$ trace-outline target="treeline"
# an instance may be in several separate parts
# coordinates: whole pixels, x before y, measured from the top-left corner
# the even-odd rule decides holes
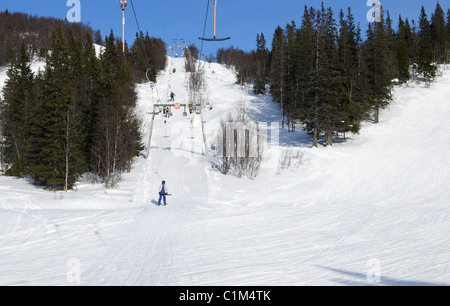
[[[391,18],[389,12],[382,12],[381,21],[370,23],[364,40],[360,25],[356,24],[350,8],[345,13],[341,10],[337,21],[331,8],[327,8],[322,4],[321,8],[305,7],[302,19],[299,26],[293,21],[284,28],[277,27],[273,36],[271,51],[266,45],[264,34],[257,34],[257,49],[249,53],[232,47],[219,50],[217,56],[218,62],[235,67],[239,84],[252,83],[255,94],[271,93],[274,101],[281,105],[282,125],[291,131],[295,130],[296,123],[300,121],[305,129],[313,136],[313,145],[317,147],[319,135],[323,134],[327,145],[332,145],[332,136],[338,133],[358,133],[362,119],[372,118],[376,124],[379,119],[379,111],[390,104],[392,85],[406,82],[412,78],[430,81],[436,76],[437,64],[448,62],[450,50],[450,9],[446,20],[444,11],[439,3],[429,19],[423,7],[417,24],[399,16],[397,30],[394,30],[394,22]]]
[[[58,23],[58,19],[49,17],[43,17],[31,16],[21,13],[10,13],[6,10],[0,13],[0,47],[0,66],[5,66],[10,60],[14,53],[20,49],[22,40],[29,49],[30,53],[39,57],[44,58],[52,46],[52,35]],[[102,38],[99,31],[94,31],[88,26],[78,23],[61,22],[62,29],[68,39],[71,33],[74,35],[76,40],[82,39],[87,31],[93,38],[94,42],[100,45],[102,44]]]
[[[40,58],[45,58],[52,46],[52,34],[55,30],[58,24],[62,28],[65,38],[68,40],[72,38],[76,41],[82,41],[87,34],[91,35],[95,44],[103,46],[105,42],[99,30],[94,31],[91,27],[78,23],[63,22],[55,18],[30,16],[22,13],[9,13],[7,10],[0,13],[0,51],[0,66],[5,66],[10,62],[15,53],[19,51],[22,42],[26,45],[29,52],[32,56],[36,56]],[[148,33],[144,36],[143,33],[136,33],[136,38],[131,47],[129,53],[134,55],[132,58],[133,75],[136,82],[140,82],[145,81],[147,77],[152,81],[156,81],[157,72],[164,69],[166,64],[166,44],[159,38],[150,37]]]
[[[138,153],[141,148],[140,125],[134,113],[136,99],[132,57],[121,57],[122,47],[120,38],[115,38],[113,32],[106,38],[104,50],[99,57],[96,53],[93,38],[90,32],[86,31],[81,39],[74,35],[65,33],[63,22],[59,22],[51,35],[51,46],[45,60],[46,64],[45,71],[34,75],[30,68],[30,57],[33,53],[26,41],[22,40],[20,50],[14,54],[7,71],[8,79],[3,90],[3,99],[0,103],[1,155],[2,168],[7,175],[31,178],[36,184],[44,186],[50,190],[71,190],[81,175],[87,172],[91,174],[92,182],[103,181],[108,188],[114,188],[123,172],[130,170],[132,160]]]
[[[132,59],[133,74],[136,82],[142,82],[149,78],[152,82],[156,82],[156,77],[158,72],[165,69],[166,63],[166,50],[167,50],[165,42],[159,38],[149,37],[148,31],[144,37],[142,31],[140,34],[136,33],[136,38],[130,50],[131,54],[133,54]]]

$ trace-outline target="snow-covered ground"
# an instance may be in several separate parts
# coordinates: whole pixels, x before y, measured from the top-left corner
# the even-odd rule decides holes
[[[393,105],[383,112],[379,125],[366,123],[360,134],[331,147],[311,148],[311,138],[302,132],[290,133],[279,129],[279,142],[272,142],[257,178],[253,180],[223,175],[211,168],[210,159],[205,157],[199,115],[182,117],[183,107],[170,118],[156,117],[149,159],[145,159],[146,149],[136,161],[132,172],[125,175],[115,191],[81,182],[75,192],[53,193],[34,187],[25,180],[0,176],[0,285],[243,285],[372,285],[450,285],[450,279],[450,221],[450,133],[450,101],[450,70],[444,70],[444,75],[428,88],[419,84],[395,88]],[[277,107],[268,97],[255,97],[236,84],[233,72],[218,64],[206,64],[205,69],[210,106],[203,112],[209,147],[214,141],[215,130],[220,119],[244,103],[249,115],[274,127],[279,120]],[[187,102],[187,76],[182,59],[170,58],[167,69],[158,76],[157,92],[164,103],[172,90],[178,103]],[[148,139],[152,107],[152,90],[148,84],[137,85],[139,103],[136,111],[142,122],[144,141]],[[167,181],[170,193],[167,207],[156,206],[158,188],[162,179]],[[279,168],[279,160],[287,150],[297,157],[288,169]],[[0,84],[6,78],[2,70]],[[158,96],[155,89],[153,96],[156,102]]]

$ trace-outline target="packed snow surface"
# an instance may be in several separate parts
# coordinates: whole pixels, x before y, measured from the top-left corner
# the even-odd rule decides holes
[[[450,285],[450,280],[450,131],[450,70],[442,69],[443,75],[428,88],[422,84],[411,83],[408,87],[395,87],[392,106],[382,112],[380,124],[364,123],[360,135],[337,139],[332,147],[311,148],[311,138],[299,130],[291,134],[276,126],[280,120],[278,106],[267,96],[255,96],[247,89],[235,84],[235,73],[224,66],[212,63],[204,66],[209,105],[205,107],[203,115],[207,137],[207,158],[203,142],[200,115],[183,116],[183,105],[170,119],[156,115],[149,157],[146,148],[135,162],[131,172],[124,175],[117,189],[109,190],[100,184],[92,185],[85,179],[72,192],[50,192],[34,186],[27,180],[0,176],[0,285],[355,285]],[[223,175],[211,166],[216,129],[221,118],[243,105],[250,116],[268,124],[273,135],[259,174],[254,180]],[[182,105],[188,101],[188,75],[185,71],[183,59],[169,58],[166,70],[159,74],[155,90],[148,84],[137,85],[138,99],[137,115],[142,121],[143,142],[147,144],[154,101],[166,102],[172,90]],[[159,185],[163,179],[167,182],[170,194],[167,207],[156,207]],[[293,156],[290,167],[280,161],[287,156]],[[4,68],[0,73],[0,84],[4,84],[6,77]],[[42,67],[42,63],[35,63],[33,68]]]

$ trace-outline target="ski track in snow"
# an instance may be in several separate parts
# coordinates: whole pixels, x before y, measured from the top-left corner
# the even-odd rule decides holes
[[[449,121],[450,71],[445,69],[441,78],[428,89],[419,84],[396,88],[392,105],[381,114],[381,122],[376,125],[365,123],[361,133],[331,147],[310,148],[310,137],[301,132],[289,133],[280,129],[280,145],[269,149],[260,174],[255,180],[225,176],[212,169],[205,156],[199,116],[194,115],[194,129],[190,130],[192,116],[182,117],[182,108],[167,120],[158,115],[155,119],[152,143],[149,159],[137,158],[131,173],[125,174],[116,191],[80,182],[77,192],[51,193],[34,187],[26,181],[0,176],[0,285],[77,285],[70,276],[76,261],[81,285],[372,285],[367,279],[371,261],[379,262],[381,285],[450,285],[449,247],[450,187]],[[278,108],[266,97],[256,97],[236,84],[234,73],[219,64],[205,64],[205,71],[211,109],[207,108],[204,114],[209,142],[214,142],[214,132],[220,119],[245,101],[249,115],[261,121],[275,122]],[[166,102],[172,90],[176,95],[176,100],[182,104],[188,100],[187,81],[183,59],[170,58],[166,70],[158,75],[157,89],[162,102]],[[137,116],[141,119],[144,143],[148,138],[152,107],[152,90],[147,83],[137,86],[138,96]],[[305,153],[301,164],[278,172],[279,153],[286,148]],[[167,182],[170,194],[167,206],[157,207],[158,188],[163,178]],[[0,84],[4,84],[5,76],[2,70]]]

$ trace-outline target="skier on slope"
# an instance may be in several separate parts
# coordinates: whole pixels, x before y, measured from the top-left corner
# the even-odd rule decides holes
[[[170,101],[174,101],[174,99],[175,95],[172,91],[170,95],[171,99]]]
[[[166,197],[168,193],[168,189],[166,185],[165,186],[165,181],[162,181],[162,185],[160,186],[159,193],[160,196],[158,201],[158,205],[161,205],[161,201],[163,198],[164,202],[164,205],[167,205],[166,201]]]

